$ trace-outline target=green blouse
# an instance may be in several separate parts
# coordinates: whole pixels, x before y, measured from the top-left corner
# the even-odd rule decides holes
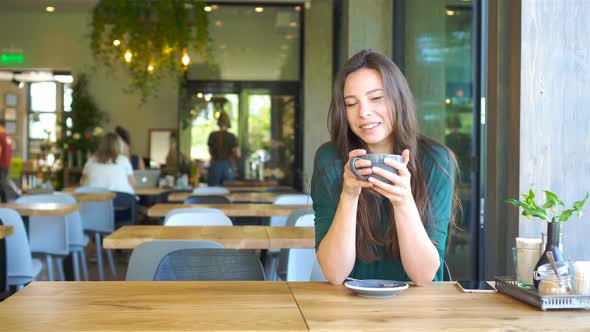
[[[422,162],[428,190],[431,200],[432,214],[425,224],[426,231],[438,250],[441,264],[433,280],[443,281],[443,265],[448,228],[450,219],[455,172],[454,166],[449,159],[448,152],[439,146],[433,146],[435,153],[421,153]],[[317,251],[320,243],[330,228],[338,205],[342,187],[342,180],[345,161],[339,158],[335,145],[331,143],[326,143],[319,148],[316,154],[311,187],[311,193],[315,215],[315,246]],[[364,279],[368,278],[406,281],[410,280],[405,272],[401,261],[383,258],[370,263],[365,263],[357,259],[349,277]],[[385,233],[388,229],[388,219],[383,212],[382,225]]]

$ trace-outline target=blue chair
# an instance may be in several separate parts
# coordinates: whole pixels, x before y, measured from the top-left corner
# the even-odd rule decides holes
[[[289,263],[289,254],[291,249],[280,249],[278,260],[278,264],[276,270],[276,274],[280,280],[287,280],[287,276]],[[286,226],[296,226],[296,222],[302,217],[308,215],[314,215],[314,210],[310,208],[302,208],[304,209],[299,209],[291,213],[288,217]],[[276,258],[272,257],[273,261],[272,264]],[[272,272],[267,272],[267,277],[270,273]]]
[[[184,204],[230,204],[231,202],[227,197],[223,196],[211,195],[204,196],[196,195],[197,196],[193,195],[194,196],[189,196],[186,200],[185,198]]]
[[[317,262],[315,251],[315,249],[301,248],[295,248],[293,249],[289,249],[287,270],[286,277],[286,281],[311,281],[312,273],[314,266]],[[299,227],[314,227],[314,214],[306,214],[298,218],[294,226]],[[321,270],[316,272],[316,274],[320,272],[321,274]],[[321,278],[325,279],[322,274]]]
[[[181,249],[173,251],[166,255],[161,261],[156,271],[154,280],[161,281],[222,280],[226,281],[245,280],[265,280],[263,268],[255,252],[250,250],[216,249],[198,248],[200,249]]]
[[[138,216],[137,207],[137,197],[133,194],[122,192],[115,192],[116,196],[113,202],[115,211],[115,228],[119,228],[124,225],[137,225]]]
[[[114,231],[114,205],[112,199],[107,201],[93,202],[80,202],[80,213],[83,225],[85,231],[93,234],[96,245],[96,251],[98,268],[99,280],[104,280],[103,258],[102,251],[102,236],[110,234]],[[77,193],[92,193],[111,192],[108,188],[88,187],[80,187],[74,190]],[[112,250],[108,249],[106,251],[112,275],[116,277],[116,270]]]
[[[224,247],[220,244],[212,241],[174,240],[157,240],[155,241],[150,241],[139,244],[133,251],[129,261],[126,277],[126,281],[153,281],[155,277],[157,269],[162,259],[169,253],[175,250],[181,249],[198,248],[216,248],[221,249]]]
[[[0,208],[0,219],[4,225],[9,225],[13,227],[13,234],[5,239],[7,256],[6,262],[7,286],[16,286],[19,290],[25,285],[35,280],[43,268],[40,260],[32,258],[27,236],[23,221],[19,214],[13,209]]]
[[[209,187],[199,187],[193,190],[193,194],[196,195],[225,195],[230,194],[230,192],[227,188],[218,186],[213,186]]]
[[[29,239],[32,252],[39,252],[46,255],[49,281],[53,281],[52,260],[53,256],[57,257],[58,270],[61,280],[65,279],[62,262],[65,256],[72,254],[72,258],[75,280],[80,280],[80,266],[81,264],[84,280],[88,280],[88,273],[85,253],[85,249],[89,242],[89,237],[84,234],[83,227],[79,211],[75,211],[65,216],[33,216],[29,217]],[[44,194],[28,196],[22,196],[16,200],[16,204],[33,203],[52,203],[77,204],[75,198],[67,194],[59,193],[52,194]]]

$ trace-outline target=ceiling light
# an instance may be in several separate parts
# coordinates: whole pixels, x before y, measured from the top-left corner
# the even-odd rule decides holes
[[[55,7],[51,6],[48,6],[45,8],[46,12],[52,13],[55,12]]]
[[[206,12],[211,12],[212,11],[212,7],[210,6],[205,6],[204,9]]]
[[[127,63],[129,63],[130,62],[132,58],[132,54],[130,50],[127,50],[124,55],[124,58]]]
[[[114,46],[119,46],[121,42],[118,40],[114,40],[113,43]]]
[[[295,11],[300,11],[301,10],[301,6],[296,6],[294,7]]]
[[[264,9],[263,7],[256,7],[255,10],[255,12],[260,13],[261,13],[265,10]]]
[[[455,15],[455,11],[453,10],[446,10],[446,14],[449,16],[451,16]]]

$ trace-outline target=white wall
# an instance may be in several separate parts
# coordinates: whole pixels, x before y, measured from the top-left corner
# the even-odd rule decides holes
[[[568,207],[590,190],[590,136],[588,132],[590,125],[590,93],[590,26],[586,23],[590,14],[590,2],[583,0],[569,0],[566,6],[554,1],[522,0],[521,100],[520,137],[520,192],[526,192],[533,185],[539,195],[542,189],[548,189],[559,195]],[[574,260],[590,260],[590,246],[588,240],[590,233],[590,204],[586,203],[585,215],[581,219],[574,216],[562,226],[563,236],[564,258]],[[521,217],[519,235],[525,237],[538,237],[540,232],[545,232],[545,223],[531,222]]]
[[[147,128],[177,128],[177,84],[168,80],[162,82],[158,96],[148,99],[146,103],[140,106],[138,95],[125,93],[124,89],[128,87],[129,82],[128,75],[120,70],[112,72],[99,65],[95,71],[90,71],[96,64],[90,52],[89,39],[89,15],[82,13],[27,13],[2,11],[0,15],[0,49],[15,48],[23,50],[27,61],[19,68],[58,69],[71,70],[74,75],[83,71],[89,73],[89,83],[91,92],[99,107],[109,113],[111,119],[106,129],[111,129],[118,125],[122,125],[130,130],[133,142],[133,148],[138,154],[147,155]]]

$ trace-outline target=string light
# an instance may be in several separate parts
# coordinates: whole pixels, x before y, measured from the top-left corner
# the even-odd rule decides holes
[[[125,60],[127,63],[131,62],[132,56],[132,54],[130,50],[126,50],[125,54],[124,55]]]
[[[113,45],[115,46],[119,46],[121,42],[119,41],[121,40],[117,40],[117,39],[113,41]]]
[[[154,66],[151,64],[149,64],[147,68],[148,72],[152,73],[154,70]]]
[[[188,66],[190,62],[190,58],[188,54],[186,47],[183,51],[183,55],[181,59],[182,64],[186,66]]]

